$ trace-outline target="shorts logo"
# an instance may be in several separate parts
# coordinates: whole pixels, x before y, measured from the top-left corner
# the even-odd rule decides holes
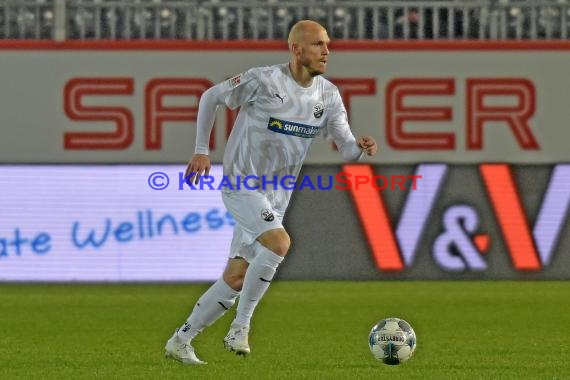
[[[261,216],[265,221],[270,222],[274,220],[274,216],[272,212],[271,211],[267,209],[263,209],[261,212]]]
[[[320,127],[302,124],[288,121],[277,119],[270,117],[268,125],[268,129],[274,132],[298,137],[307,138],[314,138],[319,132]]]
[[[233,88],[237,86],[241,83],[241,74],[238,75],[233,77],[234,78],[229,79],[229,84],[231,88]]]
[[[320,118],[323,114],[324,110],[324,106],[323,103],[320,102],[313,106],[313,114],[315,118]]]

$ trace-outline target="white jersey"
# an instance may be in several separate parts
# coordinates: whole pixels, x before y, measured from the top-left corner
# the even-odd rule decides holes
[[[260,179],[258,191],[264,194],[277,212],[284,213],[288,205],[292,191],[281,187],[280,180],[285,176],[293,176],[297,178],[310,146],[318,135],[334,140],[346,160],[357,160],[361,154],[349,126],[345,109],[337,87],[321,76],[315,76],[311,87],[302,87],[293,78],[288,64],[279,64],[274,66],[253,68],[220,84],[225,104],[232,109],[241,107],[225,149],[223,164],[224,175],[235,185],[247,176],[255,176]],[[277,178],[277,187],[269,182],[263,187],[261,178],[272,181]]]

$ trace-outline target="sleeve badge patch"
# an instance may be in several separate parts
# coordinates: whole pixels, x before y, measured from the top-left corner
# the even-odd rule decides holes
[[[230,87],[237,87],[241,82],[242,73],[238,75],[233,77],[234,78],[229,79],[229,83]]]

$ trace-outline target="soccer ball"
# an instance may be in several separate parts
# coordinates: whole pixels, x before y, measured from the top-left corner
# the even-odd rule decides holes
[[[416,348],[416,336],[414,331],[410,324],[402,319],[393,317],[382,320],[372,327],[369,336],[369,347],[374,357],[386,364],[393,365],[399,364],[404,362],[411,358]]]

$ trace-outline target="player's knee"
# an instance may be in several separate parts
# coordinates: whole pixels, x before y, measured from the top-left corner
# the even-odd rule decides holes
[[[285,239],[281,240],[275,244],[270,248],[273,252],[282,257],[286,256],[289,250],[290,246],[290,238],[288,237]]]
[[[223,277],[225,282],[234,290],[237,291],[241,291],[241,290],[243,286],[244,275],[242,274],[237,274],[233,273],[231,274],[225,273]]]
[[[288,253],[291,243],[290,237],[287,232],[283,229],[279,229],[275,230],[272,230],[265,233],[258,239],[261,244],[276,254],[283,257]]]

